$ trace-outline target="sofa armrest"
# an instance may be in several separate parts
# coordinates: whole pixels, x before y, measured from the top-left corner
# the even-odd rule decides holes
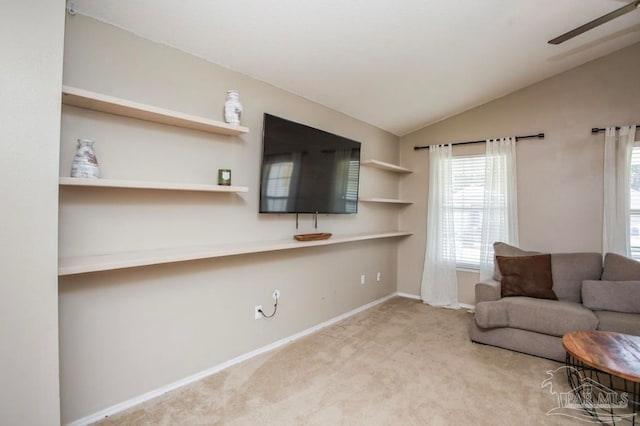
[[[492,301],[496,301],[501,299],[501,282],[491,279],[486,279],[486,280],[476,283],[475,288],[475,299],[476,304],[481,302]]]

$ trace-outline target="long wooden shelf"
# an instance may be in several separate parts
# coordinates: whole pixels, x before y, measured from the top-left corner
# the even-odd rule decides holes
[[[204,184],[179,183],[147,181],[127,180],[100,179],[61,177],[59,181],[60,186],[90,187],[107,188],[142,189],[167,190],[190,191],[221,192],[248,192],[248,187],[240,186],[228,186]]]
[[[59,259],[59,276],[62,276],[127,268],[194,260],[282,250],[295,249],[375,239],[403,237],[412,235],[412,233],[403,231],[386,231],[388,232],[338,235],[326,240],[303,242],[292,240],[287,240],[232,244],[224,245],[206,245],[189,247],[156,249],[152,250],[63,258]]]
[[[371,198],[367,197],[368,198],[359,198],[359,201],[364,202],[382,203],[397,204],[401,204],[406,205],[413,204],[413,202],[405,200],[395,199],[384,198],[372,197]]]
[[[197,130],[211,133],[227,135],[238,135],[250,132],[247,127],[232,125],[218,121],[139,103],[103,94],[93,92],[69,86],[62,86],[62,104],[75,106],[91,110],[143,120],[179,127]]]
[[[380,169],[397,173],[413,173],[413,171],[409,169],[393,164],[380,161],[371,159],[367,160],[360,161],[362,165],[368,166]]]

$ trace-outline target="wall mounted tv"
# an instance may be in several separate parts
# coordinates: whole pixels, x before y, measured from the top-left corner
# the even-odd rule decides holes
[[[357,213],[361,143],[350,139],[265,113],[264,118],[259,212],[264,213],[307,213],[340,214]]]

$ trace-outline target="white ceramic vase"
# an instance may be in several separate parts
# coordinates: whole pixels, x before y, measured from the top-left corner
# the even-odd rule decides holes
[[[86,178],[99,178],[100,174],[98,162],[93,147],[94,140],[84,139],[78,139],[78,147],[72,163],[71,173],[71,177]]]
[[[224,111],[225,121],[230,124],[239,126],[243,108],[239,100],[239,93],[234,90],[227,90],[227,97],[226,101],[224,105]]]

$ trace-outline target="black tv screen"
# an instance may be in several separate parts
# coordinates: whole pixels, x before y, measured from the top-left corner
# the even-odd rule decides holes
[[[357,213],[360,158],[360,142],[265,113],[264,118],[259,212],[264,213],[321,213],[340,214]]]

